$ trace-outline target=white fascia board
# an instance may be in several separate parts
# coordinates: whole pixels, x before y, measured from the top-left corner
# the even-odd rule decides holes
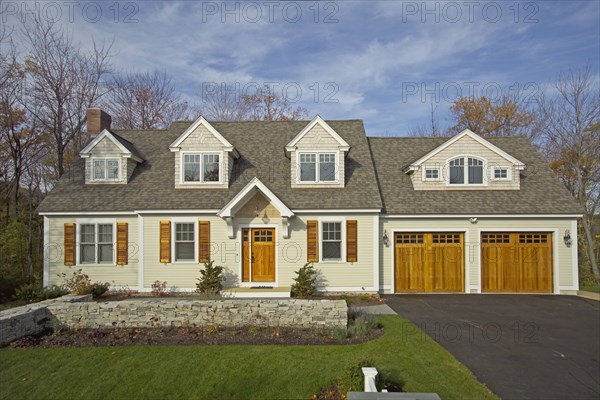
[[[504,151],[470,130],[466,129],[460,133],[453,137],[412,163],[405,169],[405,173],[411,170],[419,169],[420,165],[436,154],[453,144],[462,138],[468,136],[482,145],[506,159],[515,165],[516,169],[525,169],[525,164]]]
[[[298,142],[317,124],[318,124],[330,134],[338,143],[341,150],[346,152],[350,150],[350,145],[318,115],[310,121],[308,125],[286,145],[286,151],[294,151]]]
[[[295,209],[291,210],[296,214],[330,214],[328,213],[337,214],[341,214],[364,213],[380,213],[382,209]]]
[[[239,205],[243,205],[253,194],[254,196],[256,190],[260,191],[278,210],[282,217],[286,217],[289,218],[294,216],[294,213],[280,200],[275,196],[273,192],[269,189],[256,177],[255,177],[232,199],[216,214],[223,218],[233,218],[234,208]]]
[[[482,215],[478,214],[471,214],[453,215],[449,214],[423,215],[409,214],[405,215],[393,214],[382,214],[380,218],[385,218],[424,219],[447,219],[470,218],[580,218],[584,215],[578,214],[486,214]]]
[[[176,152],[180,150],[179,146],[191,133],[201,125],[202,125],[214,136],[222,143],[224,147],[224,151],[228,152],[232,152],[235,157],[238,158],[239,154],[235,149],[232,144],[223,137],[205,118],[201,116],[189,126],[169,147],[172,152]]]
[[[106,137],[114,143],[121,151],[126,157],[132,157],[137,160],[137,157],[134,157],[130,151],[126,148],[106,129],[105,129],[98,135],[83,149],[79,153],[82,158],[88,158],[92,150],[100,141]],[[141,160],[137,161],[141,163]]]

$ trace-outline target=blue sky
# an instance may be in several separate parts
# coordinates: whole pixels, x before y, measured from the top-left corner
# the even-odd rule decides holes
[[[199,102],[202,94],[209,95],[210,85],[238,81],[238,92],[250,91],[257,85],[272,83],[278,92],[309,110],[309,118],[318,113],[326,119],[364,119],[368,135],[407,135],[412,127],[429,122],[432,101],[436,109],[436,117],[442,125],[448,124],[448,107],[459,94],[496,96],[520,88],[524,99],[546,90],[559,72],[571,66],[579,67],[590,59],[597,79],[600,60],[600,1],[532,1],[526,2],[488,1],[413,1],[233,2],[109,2],[104,3],[78,3],[70,11],[66,3],[56,2],[61,8],[60,21],[72,31],[75,40],[89,47],[92,35],[96,40],[113,40],[114,70],[164,70],[174,78],[178,90],[192,102]],[[40,12],[56,14],[47,4],[29,2],[30,10],[38,5]],[[4,16],[12,17],[13,9],[3,2]],[[97,15],[99,4],[103,14]],[[23,2],[11,2],[21,7]]]

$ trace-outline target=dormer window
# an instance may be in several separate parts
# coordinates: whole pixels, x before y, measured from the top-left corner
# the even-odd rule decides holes
[[[120,159],[116,158],[93,158],[93,172],[92,176],[94,181],[120,181]]]
[[[461,157],[451,160],[449,163],[449,183],[452,185],[456,184],[457,185],[479,185],[483,184],[484,166],[483,161],[472,157]]]
[[[493,175],[492,175],[494,180],[510,180],[511,178],[511,172],[510,174],[511,169],[508,167],[493,167]]]
[[[220,153],[183,153],[182,183],[220,183]]]
[[[336,153],[330,152],[325,153],[299,153],[299,183],[328,183],[337,182],[336,163]]]

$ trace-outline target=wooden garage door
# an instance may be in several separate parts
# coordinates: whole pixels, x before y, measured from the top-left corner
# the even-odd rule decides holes
[[[442,292],[464,292],[464,246],[463,233],[455,233],[437,232],[435,233],[396,233],[394,240],[395,244],[395,292],[399,293]]]
[[[486,232],[481,234],[482,288],[482,292],[547,293],[552,292],[552,233],[524,232]]]

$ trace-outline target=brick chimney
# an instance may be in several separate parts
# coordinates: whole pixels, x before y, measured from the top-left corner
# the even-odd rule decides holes
[[[86,111],[86,115],[87,133],[92,137],[98,134],[105,129],[110,129],[112,120],[111,116],[99,108],[88,108]]]

